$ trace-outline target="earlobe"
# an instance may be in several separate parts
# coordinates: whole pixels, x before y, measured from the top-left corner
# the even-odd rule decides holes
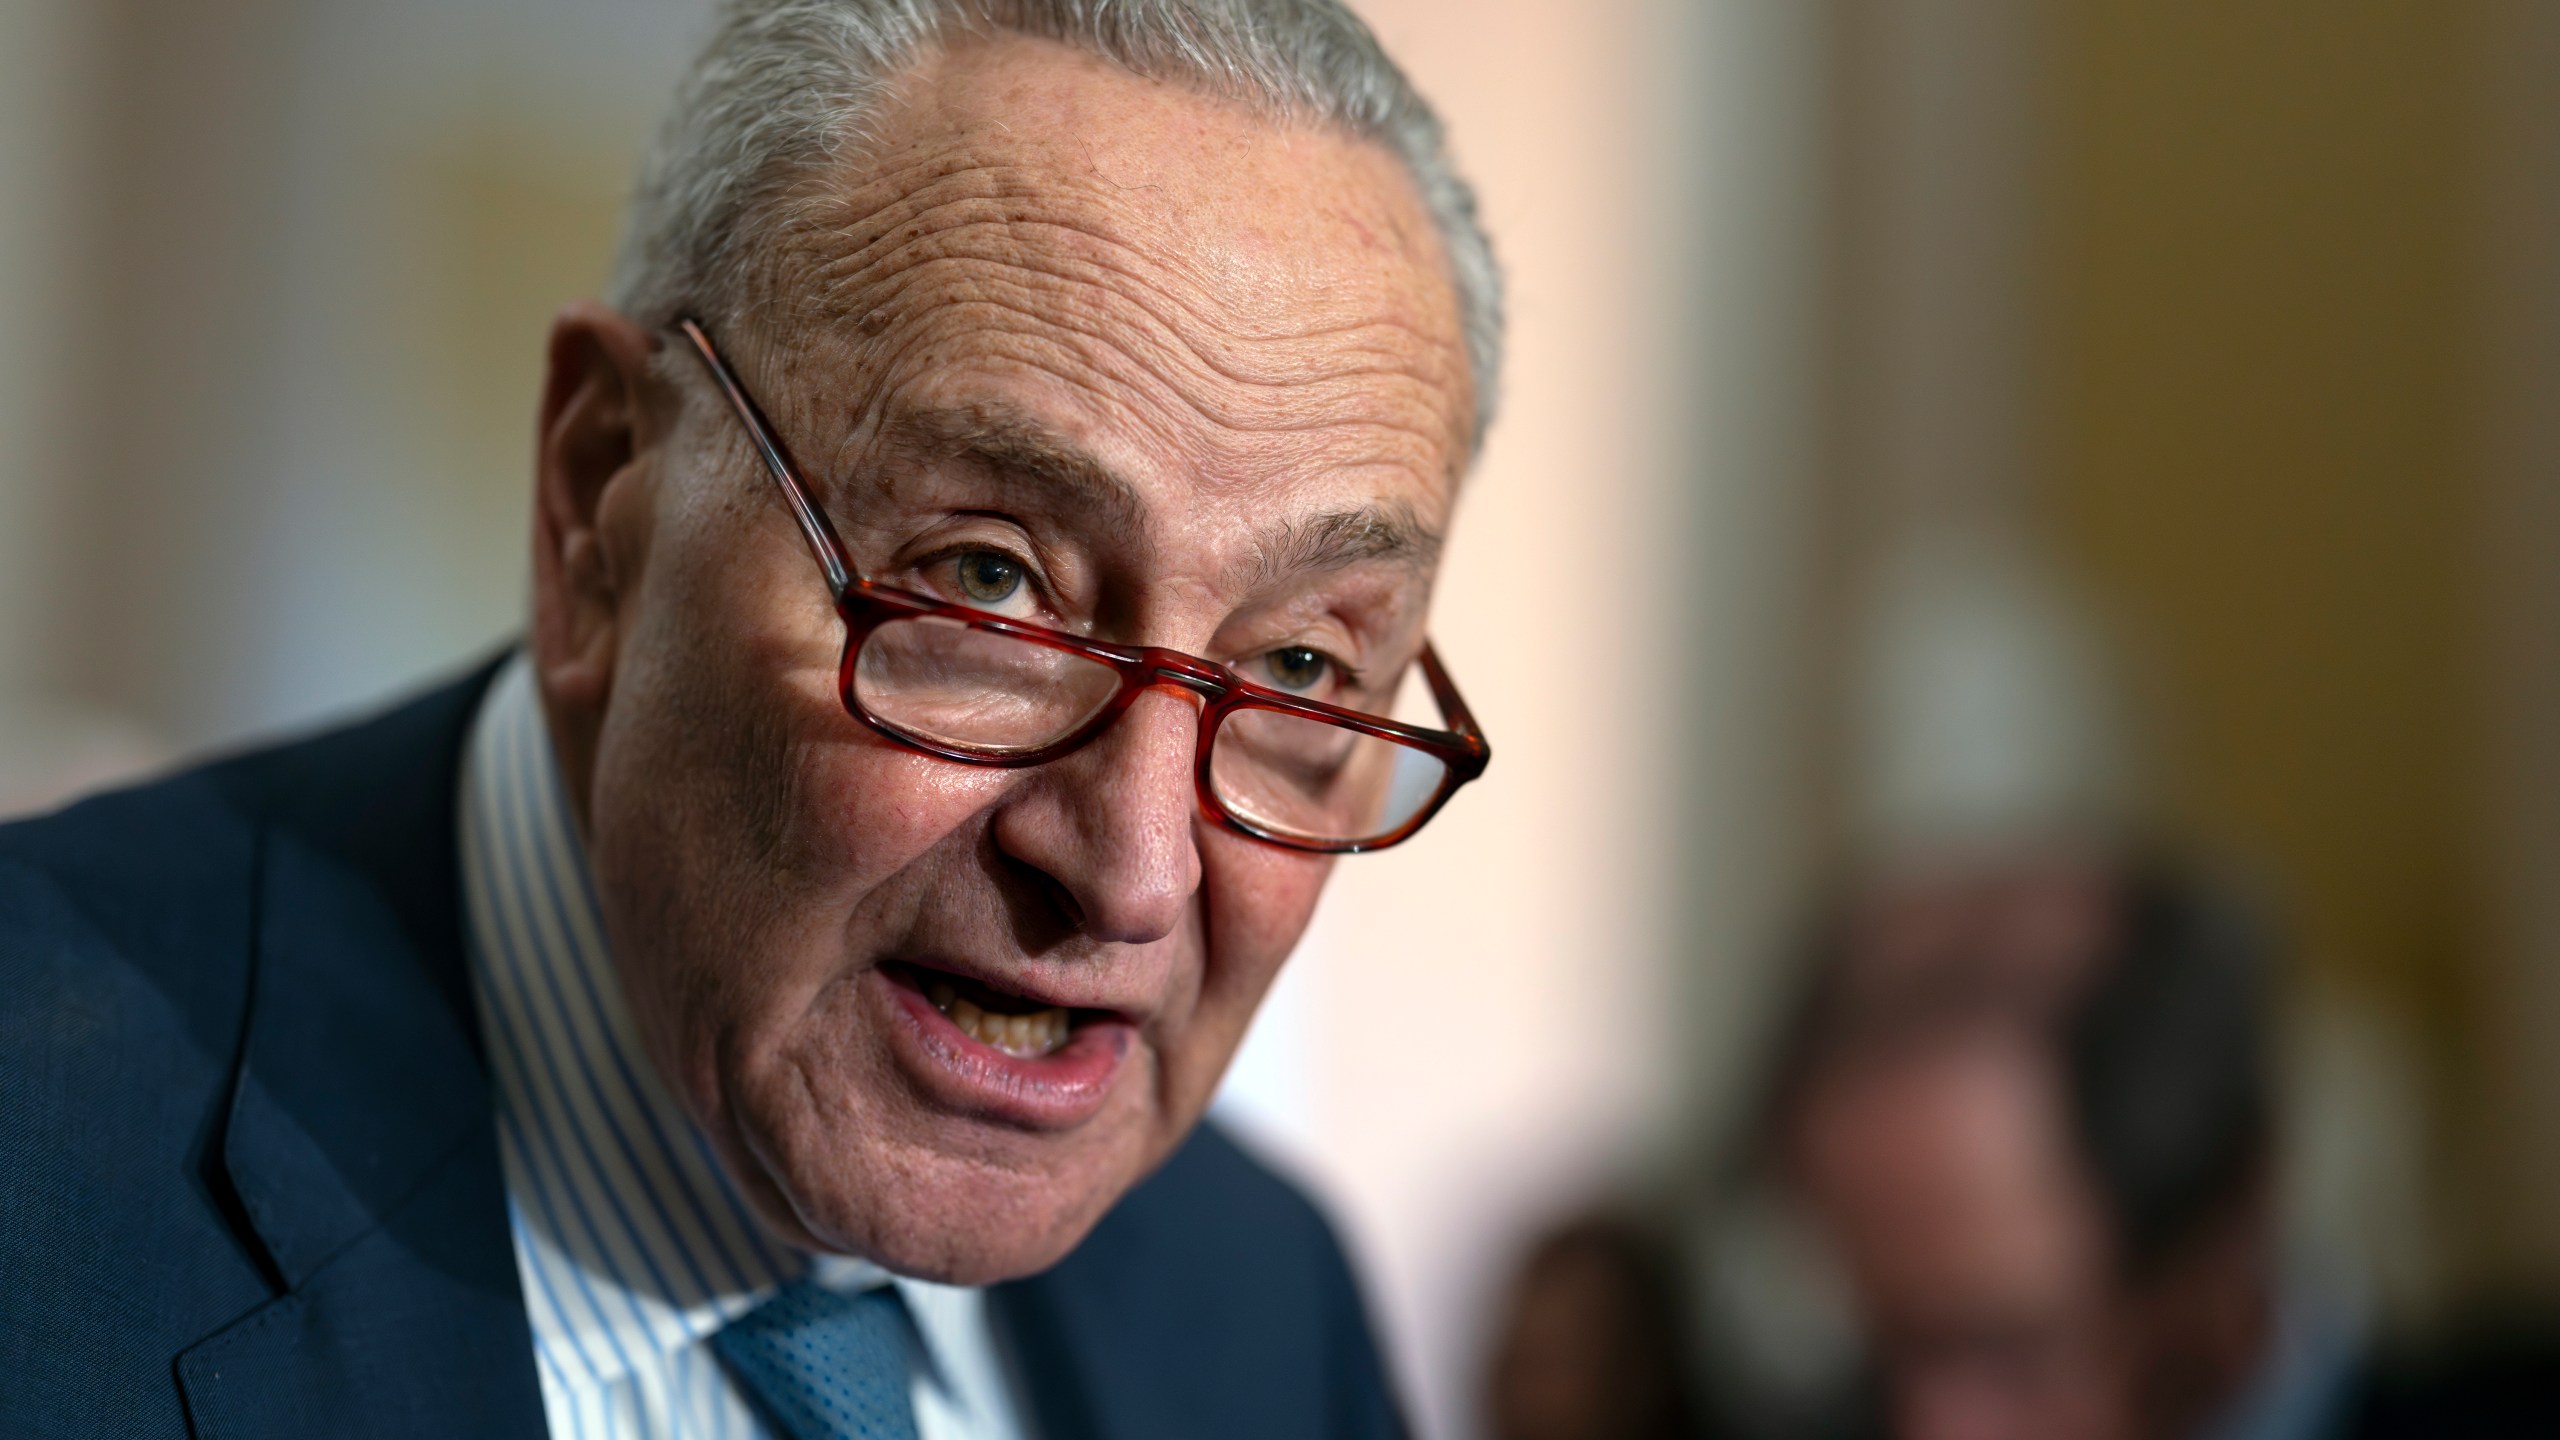
[[[656,342],[649,332],[604,306],[585,302],[560,311],[550,331],[538,426],[535,474],[532,658],[553,703],[572,709],[600,706],[610,688],[619,632],[640,561],[640,536],[614,533],[609,517],[635,513],[619,493],[641,483],[657,439],[651,367]]]

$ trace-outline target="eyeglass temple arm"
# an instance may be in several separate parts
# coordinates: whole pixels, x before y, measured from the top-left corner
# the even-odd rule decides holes
[[[841,596],[852,587],[855,576],[841,541],[799,477],[772,428],[697,321],[689,317],[678,319],[677,326],[710,372],[738,416],[775,482],[779,485],[806,540],[822,568],[832,593]]]
[[[1475,740],[1482,746],[1481,733],[1471,712],[1457,690],[1436,652],[1436,647],[1426,641],[1420,657],[1426,680],[1453,733]]]

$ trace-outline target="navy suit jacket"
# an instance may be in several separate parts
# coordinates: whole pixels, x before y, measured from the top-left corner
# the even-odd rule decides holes
[[[454,802],[463,740],[489,671],[369,722],[0,828],[0,1436],[541,1436],[545,1431],[463,945]],[[1304,1198],[1206,1126],[1054,1270],[995,1290],[993,1311],[1020,1363],[1031,1409],[1047,1437],[1370,1437],[1402,1433],[1354,1282],[1333,1233]]]

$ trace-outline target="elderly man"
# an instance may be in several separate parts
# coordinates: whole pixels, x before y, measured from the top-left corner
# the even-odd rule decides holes
[[[375,721],[0,830],[1,1154],[0,1430],[12,1435],[1357,1436],[1401,1428],[1347,1265],[1318,1215],[1198,1119],[1337,856],[1408,839],[1489,754],[1424,635],[1439,542],[1490,406],[1499,316],[1493,263],[1426,107],[1335,0],[748,0],[725,9],[641,177],[611,305],[573,306],[553,326],[535,451],[533,618],[520,652]]]

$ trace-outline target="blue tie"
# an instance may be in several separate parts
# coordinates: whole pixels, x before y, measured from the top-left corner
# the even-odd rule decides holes
[[[804,1277],[712,1336],[712,1346],[742,1386],[790,1440],[916,1440],[908,1379],[910,1319],[897,1289],[887,1285],[851,1295],[833,1292]]]

